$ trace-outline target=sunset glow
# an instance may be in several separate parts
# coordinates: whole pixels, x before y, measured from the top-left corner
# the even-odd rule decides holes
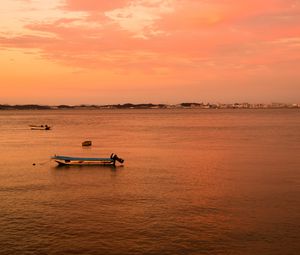
[[[176,103],[185,101],[206,102],[210,101],[217,102],[282,102],[299,103],[300,87],[300,0],[247,0],[243,1],[231,0],[75,0],[2,0],[0,15],[0,85],[1,89],[0,103],[17,104],[27,103],[50,104],[98,104],[131,102]]]

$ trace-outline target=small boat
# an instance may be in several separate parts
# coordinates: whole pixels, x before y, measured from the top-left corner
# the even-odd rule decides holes
[[[84,141],[83,143],[82,141],[82,146],[91,146],[92,145],[92,141]]]
[[[28,126],[32,129],[30,130],[49,130],[52,128],[50,126],[46,125],[30,125]]]
[[[55,155],[52,157],[50,158],[52,159],[60,165],[62,166],[77,165],[81,166],[90,165],[108,165],[115,166],[116,162],[117,161],[122,164],[124,161],[124,160],[120,158],[115,154],[113,152],[109,158],[95,158],[77,157],[63,156]]]

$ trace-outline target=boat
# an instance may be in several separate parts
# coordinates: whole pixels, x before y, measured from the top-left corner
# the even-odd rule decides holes
[[[70,166],[76,165],[80,166],[91,165],[108,165],[115,166],[116,164],[116,162],[118,162],[122,164],[124,161],[123,159],[119,158],[116,154],[112,153],[110,157],[106,158],[98,158],[78,157],[73,157],[67,156],[55,155],[52,157],[50,158],[52,159],[61,166]]]
[[[82,146],[91,146],[92,145],[92,141],[84,141],[83,143],[82,141]]]
[[[32,129],[30,130],[49,130],[52,128],[50,126],[46,125],[30,125],[28,126]]]

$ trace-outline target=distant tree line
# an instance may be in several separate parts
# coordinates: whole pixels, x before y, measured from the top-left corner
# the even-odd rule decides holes
[[[164,104],[154,104],[150,103],[146,104],[138,104],[127,103],[123,104],[109,105],[107,105],[113,108],[121,109],[132,108],[138,108],[142,109],[153,108],[164,108],[167,106]]]
[[[64,104],[55,106],[41,105],[34,104],[16,105],[0,104],[0,110],[38,110],[61,109],[152,109],[157,108],[155,109],[174,108],[190,108],[215,109],[219,108],[224,109],[248,109],[285,108],[300,108],[300,104],[285,104],[281,103],[263,104],[236,103],[232,104],[221,104],[199,103],[191,102],[193,103],[185,102],[176,105],[158,104],[147,103],[141,104],[137,104],[127,103],[123,104],[101,105],[88,105],[82,104],[73,106]]]
[[[51,107],[49,106],[33,104],[19,105],[8,105],[6,104],[2,105],[1,103],[0,108],[0,110],[44,110],[51,109]]]

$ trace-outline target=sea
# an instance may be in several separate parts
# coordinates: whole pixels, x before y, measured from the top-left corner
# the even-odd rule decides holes
[[[66,109],[62,110],[0,110],[0,254],[7,255],[47,254],[52,255],[68,254],[109,255],[181,255],[224,254],[295,255],[300,254],[300,109],[105,109],[83,110]],[[93,157],[108,157],[114,153],[125,160],[124,164],[115,167],[83,166],[59,167],[50,157],[55,155]],[[31,130],[29,125],[47,125],[51,126],[51,130]],[[84,140],[92,140],[92,147],[81,147]]]

